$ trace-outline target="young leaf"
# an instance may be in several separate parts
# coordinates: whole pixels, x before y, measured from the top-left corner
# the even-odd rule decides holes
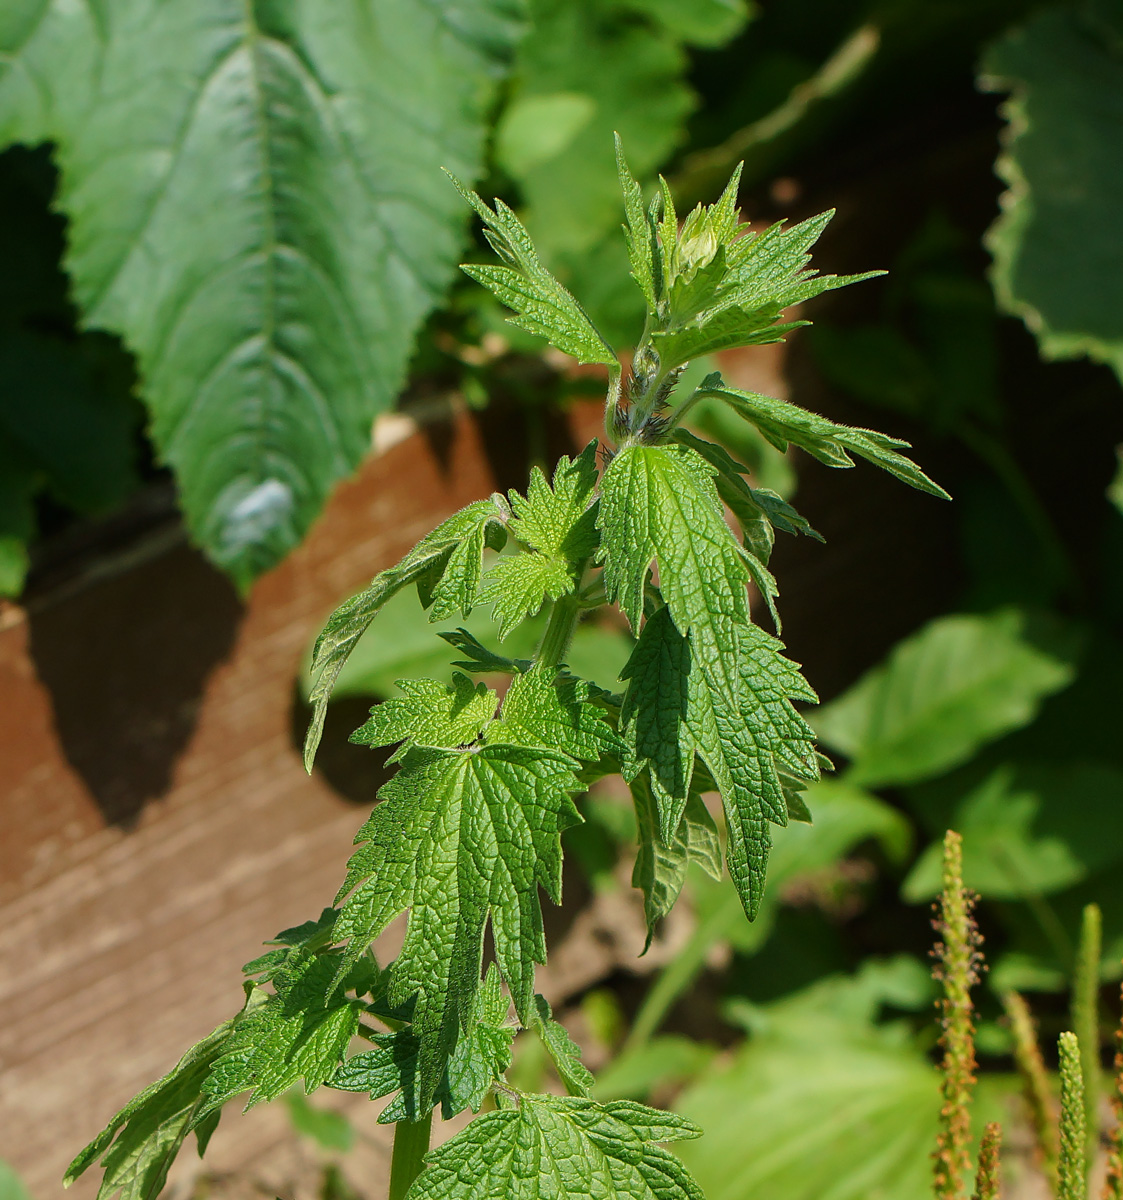
[[[149,1200],[161,1192],[170,1168],[187,1133],[197,1126],[201,1150],[214,1126],[205,1131],[200,1124],[207,1096],[202,1087],[214,1064],[224,1052],[238,1021],[250,1019],[265,1001],[265,994],[256,988],[251,990],[241,1016],[224,1023],[187,1052],[173,1070],[132,1099],[93,1141],[80,1152],[67,1169],[63,1186],[69,1186],[99,1159],[104,1172],[98,1191],[98,1200],[108,1200],[119,1192],[121,1200]]]
[[[444,1076],[433,1100],[441,1105],[443,1119],[447,1120],[468,1108],[477,1113],[489,1091],[510,1065],[514,1028],[506,1023],[509,1004],[502,992],[500,977],[493,963],[475,996],[467,1028],[459,1037],[447,1063]],[[379,1116],[379,1124],[418,1119],[423,1112],[418,1093],[418,1063],[421,1043],[409,1027],[398,1031],[373,1036],[374,1049],[354,1056],[342,1063],[327,1081],[329,1087],[355,1092],[369,1092],[372,1100],[399,1092]]]
[[[543,996],[535,994],[530,1026],[539,1036],[549,1055],[559,1077],[570,1095],[588,1097],[594,1082],[593,1074],[582,1064],[580,1048],[573,1042],[564,1026],[554,1020],[550,1005]]]
[[[438,632],[438,636],[462,654],[468,656],[464,660],[454,661],[452,665],[474,673],[504,673],[513,675],[530,668],[530,660],[516,660],[499,655],[484,646],[466,629],[461,627],[452,631]]]
[[[606,720],[605,710],[590,701],[590,685],[564,672],[540,665],[515,678],[504,699],[500,717],[488,731],[488,741],[527,746],[549,746],[580,761],[594,763],[606,755],[620,756],[624,749],[623,743]]]
[[[705,379],[698,389],[700,394],[717,396],[756,427],[767,440],[783,452],[790,443],[798,446],[822,462],[833,467],[852,467],[854,463],[849,452],[857,454],[913,487],[943,499],[950,499],[947,492],[928,478],[913,461],[897,452],[910,444],[875,431],[843,426],[785,401],[725,386],[716,372]]]
[[[670,840],[664,843],[659,827],[659,814],[646,772],[631,782],[631,788],[638,824],[639,848],[632,876],[632,885],[643,890],[647,936],[644,952],[648,949],[658,922],[671,910],[684,884],[689,863],[694,861],[713,878],[720,879],[722,871],[721,847],[717,829],[697,790],[690,790],[679,824]]]
[[[349,737],[352,743],[374,747],[402,743],[389,761],[398,761],[411,746],[455,748],[474,742],[495,713],[498,697],[482,683],[475,684],[463,674],[455,672],[451,688],[433,680],[400,680],[397,684],[403,696],[390,698],[373,707],[369,720]]]
[[[516,312],[517,316],[508,319],[517,326],[545,339],[557,348],[586,364],[604,364],[614,371],[620,370],[616,355],[578,302],[543,266],[525,228],[509,207],[497,198],[494,211],[474,192],[468,189],[454,176],[449,176],[461,194],[483,220],[487,239],[505,265],[462,264],[462,270],[492,291],[501,302]]]
[[[697,229],[693,241],[714,246],[707,275],[690,289],[689,303],[672,304],[666,327],[653,331],[652,340],[666,369],[726,348],[780,341],[786,333],[806,321],[780,322],[782,310],[820,294],[883,273],[875,272],[851,276],[818,276],[809,266],[809,250],[834,214],[830,211],[786,229],[781,221],[758,235],[736,224],[731,195],[735,197],[736,175],[718,204],[691,214]],[[666,217],[660,229],[664,263],[670,265],[673,273],[664,286],[673,294],[676,275],[690,266],[690,256],[683,253],[688,236],[687,225],[673,245]]]
[[[488,1113],[472,1122],[468,1128],[427,1156],[427,1164],[410,1191],[410,1200],[448,1200],[465,1195],[465,1181],[471,1181],[472,1194],[524,1200],[586,1200],[594,1195],[602,1200],[702,1200],[702,1193],[676,1157],[656,1143],[696,1137],[701,1131],[683,1118],[624,1100],[601,1105],[580,1097],[521,1096],[517,1109]]]
[[[487,745],[468,751],[417,749],[406,752],[399,772],[380,792],[381,800],[355,839],[366,843],[353,855],[340,897],[350,894],[337,921],[336,938],[351,939],[339,971],[346,969],[399,912],[411,909],[404,946],[391,971],[389,1001],[399,1004],[417,992],[413,1029],[419,1041],[418,1092],[423,1111],[429,1106],[461,1028],[466,1028],[480,976],[483,934],[489,915],[498,963],[520,1014],[528,1013],[533,992],[533,966],[546,960],[538,887],[558,903],[561,883],[560,831],[581,820],[569,795],[579,789],[572,758],[542,747]]]
[[[458,607],[471,609],[478,586],[484,545],[500,548],[510,510],[502,496],[495,494],[489,499],[474,502],[450,517],[429,534],[395,566],[379,574],[366,589],[347,600],[332,613],[315,644],[310,672],[315,680],[308,696],[314,709],[304,743],[304,766],[311,771],[333,685],[348,657],[383,605],[403,588],[422,579],[428,572],[436,575],[438,588],[449,575],[449,585],[442,590],[441,608],[444,616]]]
[[[655,227],[644,207],[640,186],[631,173],[624,155],[620,136],[616,133],[615,140],[617,170],[624,199],[627,222],[624,229],[632,275],[641,290],[649,311],[656,311],[658,287],[654,272]]]
[[[203,1085],[206,1100],[200,1111],[205,1116],[242,1092],[253,1089],[245,1110],[263,1101],[272,1100],[303,1078],[306,1094],[318,1088],[336,1069],[358,1027],[363,1002],[346,997],[347,980],[337,986],[337,973],[343,969],[339,952],[312,956],[296,954],[273,977],[275,992],[247,1016],[239,1021]]]
[[[554,600],[575,590],[582,566],[597,548],[596,513],[590,502],[597,479],[596,457],[597,443],[592,441],[574,462],[564,455],[555,469],[552,488],[539,468],[533,467],[526,497],[511,492],[512,520],[508,523],[511,534],[528,548],[526,553],[501,558],[487,575],[480,600],[492,603],[500,625],[499,636],[503,638],[526,617],[537,612],[547,597]]]

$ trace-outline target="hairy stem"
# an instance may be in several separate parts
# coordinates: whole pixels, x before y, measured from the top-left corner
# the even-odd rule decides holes
[[[535,660],[538,665],[555,667],[563,660],[576,627],[581,605],[574,595],[567,595],[554,602],[546,629]]]
[[[1090,1169],[1098,1141],[1097,1108],[1100,1082],[1098,998],[1100,961],[1102,950],[1102,917],[1099,907],[1090,903],[1083,911],[1081,933],[1074,975],[1072,997],[1072,1025],[1080,1044],[1084,1097],[1084,1109],[1086,1140],[1085,1165]]]
[[[1059,1181],[1058,1200],[1087,1200],[1087,1179],[1085,1161],[1085,1126],[1084,1091],[1081,1067],[1081,1050],[1076,1033],[1066,1032],[1060,1035],[1059,1043],[1061,1094],[1060,1149],[1058,1173]]]
[[[1013,1032],[1016,1063],[1023,1082],[1023,1092],[1035,1135],[1038,1164],[1048,1180],[1051,1194],[1056,1192],[1057,1182],[1058,1130],[1055,1112],[1055,1101],[1041,1052],[1034,1020],[1024,999],[1016,992],[1006,992],[1002,999]]]
[[[987,1124],[980,1148],[975,1190],[973,1200],[998,1200],[1000,1184],[1000,1165],[1001,1127],[996,1121]]]
[[[414,1181],[424,1168],[423,1159],[429,1148],[432,1118],[431,1112],[417,1121],[399,1121],[395,1128],[389,1187],[388,1200],[403,1200]]]
[[[935,973],[943,985],[944,997],[940,1002],[943,1056],[941,1067],[943,1101],[934,1167],[934,1189],[937,1200],[963,1200],[965,1176],[969,1170],[970,1108],[975,1081],[975,1064],[973,1009],[969,988],[978,981],[979,937],[972,915],[973,897],[962,884],[962,838],[950,829],[944,839],[943,890],[935,925],[942,938],[935,951],[938,965]]]

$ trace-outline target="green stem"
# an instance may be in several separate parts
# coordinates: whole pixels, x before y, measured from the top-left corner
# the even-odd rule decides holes
[[[618,433],[616,429],[616,421],[617,411],[620,399],[622,383],[622,372],[619,366],[615,369],[610,368],[609,385],[605,405],[605,416],[604,425],[606,434],[609,440],[614,443],[618,438]]]
[[[575,596],[567,595],[556,601],[552,608],[548,624],[536,657],[536,664],[556,667],[563,659],[577,624],[580,608],[579,602]]]
[[[1102,951],[1102,918],[1098,905],[1090,904],[1084,908],[1079,948],[1074,975],[1072,1001],[1072,1026],[1080,1044],[1084,1102],[1086,1144],[1085,1149],[1086,1169],[1090,1171],[1099,1140],[1097,1118],[1100,1068],[1099,1057],[1099,1022],[1098,1001],[1100,960]]]
[[[432,1112],[417,1121],[401,1121],[396,1123],[391,1166],[388,1200],[403,1200],[415,1180],[424,1167],[423,1159],[429,1148],[432,1118]]]

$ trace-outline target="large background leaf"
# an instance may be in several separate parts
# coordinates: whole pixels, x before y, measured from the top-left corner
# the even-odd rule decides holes
[[[444,291],[464,228],[462,204],[438,168],[471,178],[478,174],[486,109],[517,30],[515,0],[472,0],[452,8],[408,0],[243,5],[230,0],[168,5],[149,0],[114,0],[96,8],[59,2],[17,4],[0,25],[0,142],[55,140],[62,177],[59,203],[71,220],[68,267],[86,324],[120,333],[137,355],[157,449],[176,472],[188,523],[211,557],[244,585],[298,542],[335,481],[354,468],[368,447],[371,418],[391,403],[402,381],[415,327]]]
[[[1108,3],[1047,9],[1024,27],[1016,28],[990,46],[982,61],[983,87],[1012,93],[1003,110],[1009,122],[1005,149],[996,166],[1009,188],[1003,200],[1003,213],[987,237],[995,261],[993,280],[1001,306],[1025,319],[1047,357],[1072,357],[1085,354],[1110,364],[1123,378],[1123,238],[1118,215],[1118,198],[1123,187],[1123,154],[1118,133],[1123,123],[1123,16]]]
[[[739,1007],[739,1015],[753,1032],[724,1067],[681,1095],[675,1108],[705,1129],[705,1141],[677,1149],[710,1200],[914,1200],[930,1189],[930,1155],[940,1103],[938,1075],[903,1024],[878,1026],[873,1021],[882,1003],[908,1009],[927,1007],[929,982],[922,964],[904,957],[886,962],[870,960],[856,977],[827,979],[768,1008]],[[974,1120],[997,1116],[993,1090],[986,1088]]]
[[[898,645],[886,661],[869,672],[844,695],[812,715],[815,728],[826,743],[851,758],[848,780],[870,786],[910,783],[929,778],[963,762],[988,741],[1030,722],[1042,699],[1066,686],[1073,680],[1072,645],[1064,641],[1042,649],[1025,634],[1025,618],[1013,609],[986,616],[963,615],[940,618]]]

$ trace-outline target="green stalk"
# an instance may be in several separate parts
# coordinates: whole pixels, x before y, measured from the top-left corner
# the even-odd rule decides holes
[[[556,667],[563,660],[576,627],[580,611],[580,603],[574,595],[567,595],[554,602],[550,615],[548,624],[535,660],[538,665]]]
[[[424,1167],[424,1156],[428,1152],[431,1132],[432,1112],[417,1121],[402,1121],[396,1122],[392,1156],[388,1200],[403,1200],[415,1180]]]
[[[1061,1108],[1058,1200],[1087,1200],[1088,1196],[1085,1156],[1086,1137],[1084,1103],[1084,1091],[1081,1068],[1081,1050],[1076,1033],[1064,1032],[1059,1039],[1061,1092]]]
[[[1097,905],[1091,903],[1084,909],[1073,983],[1071,1020],[1080,1045],[1084,1098],[1083,1102],[1086,1142],[1085,1151],[1085,1166],[1090,1169],[1098,1141],[1097,1109],[1100,1081],[1098,999],[1100,961],[1102,950],[1102,915]]]

